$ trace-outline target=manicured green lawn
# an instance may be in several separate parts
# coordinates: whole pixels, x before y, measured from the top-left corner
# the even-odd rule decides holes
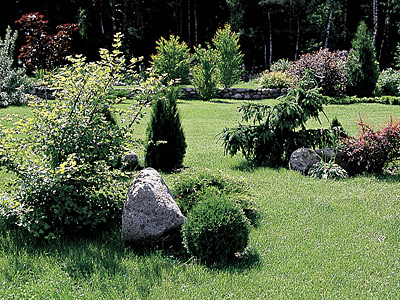
[[[221,145],[216,143],[215,135],[225,126],[233,126],[241,120],[236,110],[241,102],[230,100],[217,100],[212,102],[192,101],[178,101],[188,145],[184,166],[221,170],[231,176],[243,178],[263,217],[261,224],[252,231],[248,250],[242,258],[225,267],[208,267],[187,256],[178,256],[169,251],[157,250],[138,252],[123,246],[118,230],[93,238],[62,239],[48,243],[42,242],[34,243],[16,230],[0,229],[0,299],[226,299],[398,299],[400,295],[400,178],[395,176],[389,177],[362,176],[342,181],[327,181],[315,180],[282,168],[253,167],[240,155],[234,157],[224,156]],[[328,106],[325,111],[330,119],[336,115],[350,134],[357,134],[356,124],[360,113],[373,123],[380,124],[387,122],[390,112],[395,118],[400,118],[400,106],[393,106],[373,104],[355,104],[357,105]],[[14,113],[29,114],[29,107],[0,109],[0,117]],[[136,129],[137,137],[144,138],[148,115]],[[0,176],[0,188],[4,190],[8,174],[2,172]],[[164,174],[167,183],[173,182],[174,174]],[[318,122],[312,121],[309,126],[318,127]],[[275,100],[264,100],[263,103],[274,103]],[[328,123],[321,117],[324,127]]]

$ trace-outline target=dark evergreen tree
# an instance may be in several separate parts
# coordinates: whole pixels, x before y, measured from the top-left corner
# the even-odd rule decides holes
[[[352,42],[352,49],[349,54],[347,65],[347,75],[348,83],[347,92],[351,95],[356,95],[360,97],[370,96],[373,94],[379,75],[379,67],[376,59],[375,48],[372,41],[372,36],[368,31],[365,22],[361,22],[356,33],[355,37]]]
[[[153,108],[151,118],[147,130],[147,141],[145,153],[145,165],[160,170],[168,172],[173,170],[182,166],[183,161],[187,146],[185,140],[184,132],[183,131],[177,106],[178,89],[175,87],[170,87],[165,93],[165,100],[159,100],[153,104]]]

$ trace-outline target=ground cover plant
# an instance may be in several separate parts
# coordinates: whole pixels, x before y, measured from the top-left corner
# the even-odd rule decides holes
[[[253,167],[242,155],[225,156],[213,137],[224,126],[235,126],[240,119],[237,109],[244,102],[238,101],[217,99],[209,102],[191,100],[178,102],[188,146],[184,162],[185,167],[206,168],[240,180],[247,187],[263,216],[258,227],[250,231],[248,247],[241,256],[222,267],[206,266],[189,257],[178,256],[171,252],[155,249],[137,253],[121,244],[120,231],[111,229],[95,237],[85,239],[73,238],[42,242],[33,240],[16,229],[10,229],[0,224],[0,298],[11,299],[38,298],[133,299],[236,299],[363,298],[396,299],[398,295],[400,276],[398,271],[400,258],[398,247],[400,242],[398,217],[400,210],[398,198],[400,191],[398,176],[360,176],[344,180],[316,180],[282,168]],[[357,123],[360,111],[367,116],[368,123],[386,124],[390,113],[395,117],[400,115],[400,107],[381,104],[357,103],[349,105],[330,105],[325,108],[329,121],[321,118],[322,126],[329,127],[330,122],[337,115],[349,135],[357,135]],[[1,124],[6,127],[13,126],[8,119],[16,114],[31,116],[31,107],[24,106],[0,109]],[[135,130],[138,138],[145,139],[148,114]],[[3,170],[0,174],[0,190],[4,192],[10,188],[5,185],[11,175]],[[162,174],[168,185],[172,186],[180,174]],[[317,128],[321,126],[316,120],[309,120],[306,127]],[[120,109],[127,109],[133,103],[125,101],[116,106]],[[274,105],[277,100],[264,100],[256,103]]]

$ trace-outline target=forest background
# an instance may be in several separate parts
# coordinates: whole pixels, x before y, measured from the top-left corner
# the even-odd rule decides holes
[[[98,49],[109,45],[115,32],[124,33],[124,50],[128,56],[144,56],[146,62],[155,51],[156,42],[161,36],[166,37],[171,34],[178,35],[191,47],[209,42],[217,29],[226,23],[230,23],[235,31],[240,33],[240,42],[246,70],[255,73],[267,68],[274,61],[281,58],[296,59],[303,53],[313,52],[323,48],[349,50],[358,25],[363,19],[367,24],[375,44],[377,59],[382,69],[392,66],[397,44],[400,40],[400,0],[163,0],[159,1],[149,0],[36,0],[2,0],[7,13],[0,20],[0,32],[5,32],[6,26],[11,25],[13,29],[18,29],[16,22],[24,13],[41,12],[49,22],[49,31],[64,23],[77,23],[80,30],[74,33],[73,51],[87,56],[91,59],[97,59]],[[20,36],[19,42],[21,46],[23,41]]]

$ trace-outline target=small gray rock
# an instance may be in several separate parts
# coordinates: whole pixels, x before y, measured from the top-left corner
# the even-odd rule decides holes
[[[237,93],[232,97],[235,99],[243,99],[243,95],[241,93]]]
[[[303,174],[307,175],[310,168],[316,163],[321,161],[322,159],[315,151],[309,148],[300,148],[293,152],[290,157],[289,164],[289,168],[300,172]]]
[[[139,163],[138,157],[136,153],[133,151],[132,151],[127,154],[123,156],[123,161],[127,163],[127,167],[131,169],[133,169],[137,167]]]

